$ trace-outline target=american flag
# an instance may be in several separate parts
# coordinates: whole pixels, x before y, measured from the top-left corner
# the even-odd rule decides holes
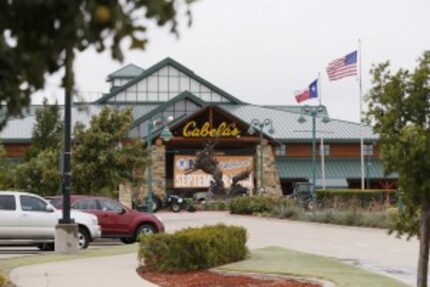
[[[330,81],[333,81],[341,79],[345,77],[357,75],[357,51],[354,51],[343,57],[337,59],[330,62],[327,68],[327,70],[328,76]]]

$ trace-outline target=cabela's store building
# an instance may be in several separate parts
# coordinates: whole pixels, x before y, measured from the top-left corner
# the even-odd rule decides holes
[[[199,170],[187,174],[186,169],[192,167],[196,152],[202,150],[209,141],[214,145],[214,155],[223,171],[223,180],[228,187],[232,177],[248,169],[251,175],[239,184],[255,191],[260,185],[261,170],[260,153],[260,142],[263,141],[263,182],[266,193],[290,193],[294,182],[312,181],[312,118],[306,115],[300,122],[302,106],[264,105],[253,105],[235,97],[201,77],[188,68],[170,58],[166,59],[146,69],[130,64],[108,75],[107,80],[111,85],[110,90],[91,103],[76,103],[73,108],[72,119],[88,125],[92,116],[100,112],[105,105],[122,109],[129,107],[133,108],[134,122],[128,137],[147,139],[149,124],[160,117],[174,119],[166,123],[174,137],[166,142],[159,137],[165,126],[155,126],[152,131],[153,179],[153,188],[155,193],[164,193],[167,189],[177,192],[207,190],[212,177]],[[361,183],[360,146],[360,124],[331,118],[329,122],[323,124],[322,119],[331,116],[327,110],[317,120],[316,138],[318,143],[316,181],[317,187],[338,188],[359,188]],[[4,144],[8,157],[19,159],[31,142],[31,130],[35,121],[34,110],[41,106],[32,106],[23,118],[10,120],[6,127],[0,132],[0,140]],[[385,176],[378,156],[377,137],[369,127],[363,127],[365,148],[365,168],[366,186],[373,188],[392,188],[396,183],[396,176]],[[272,125],[265,126],[261,140],[258,128],[250,129],[252,120],[263,121],[270,118]]]

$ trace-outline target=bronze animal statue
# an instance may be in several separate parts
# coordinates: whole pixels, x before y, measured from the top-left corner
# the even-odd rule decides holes
[[[209,192],[211,196],[220,197],[230,196],[232,197],[238,194],[242,194],[249,189],[241,186],[238,182],[248,178],[251,172],[250,170],[246,170],[236,175],[232,179],[232,183],[230,187],[226,190],[224,185],[223,178],[223,173],[219,165],[219,162],[215,159],[214,154],[214,148],[217,142],[209,141],[205,144],[205,148],[203,150],[196,152],[193,166],[185,170],[185,174],[189,174],[197,170],[201,170],[206,173],[212,175],[213,179],[210,184]]]
[[[225,194],[224,183],[222,179],[223,175],[222,171],[219,166],[219,163],[214,157],[213,147],[217,144],[213,142],[208,142],[203,150],[196,153],[195,158],[194,164],[192,167],[185,170],[185,174],[189,174],[197,170],[201,170],[208,174],[211,174],[213,178],[213,181],[211,181],[210,191],[216,196],[220,196]]]

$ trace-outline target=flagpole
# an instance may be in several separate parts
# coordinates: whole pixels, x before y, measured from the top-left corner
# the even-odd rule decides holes
[[[318,86],[317,84],[318,89],[319,105],[322,105],[322,99],[321,86],[320,71],[318,74]]]
[[[364,174],[365,170],[364,165],[364,155],[363,124],[363,107],[362,86],[362,54],[361,43],[361,39],[358,39],[358,45],[359,67],[359,93],[360,109],[360,113],[359,117],[360,121],[360,151],[361,173],[361,188],[363,191],[365,187]]]

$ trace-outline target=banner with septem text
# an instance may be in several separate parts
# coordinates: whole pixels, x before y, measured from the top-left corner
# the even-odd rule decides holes
[[[186,170],[194,165],[194,155],[175,155],[174,160],[174,188],[208,188],[212,179],[212,175],[206,173],[201,170],[197,170],[189,174],[185,174]],[[253,173],[253,156],[226,156],[215,156],[223,173],[223,179],[225,187],[229,187],[234,176],[248,169],[252,172],[247,179],[239,182],[243,187],[246,187],[252,190],[254,186]]]

